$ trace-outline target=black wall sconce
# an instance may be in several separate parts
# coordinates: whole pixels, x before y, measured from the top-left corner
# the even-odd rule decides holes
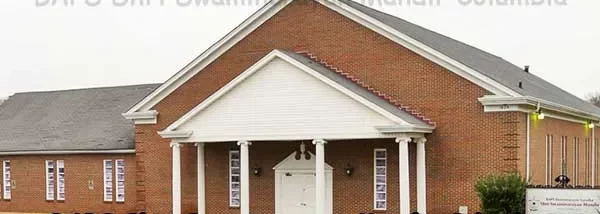
[[[253,175],[257,176],[261,176],[262,172],[262,168],[258,166],[255,166],[253,169],[252,174],[253,172]]]
[[[347,176],[351,176],[354,172],[354,169],[351,165],[350,167],[350,163],[349,165],[348,163],[346,168],[344,168],[344,172]]]

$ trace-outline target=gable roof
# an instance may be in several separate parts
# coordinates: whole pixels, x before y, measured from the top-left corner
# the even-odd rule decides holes
[[[157,84],[82,89],[60,91],[38,92],[18,93],[10,97],[0,106],[0,152],[47,151],[107,150],[135,149],[134,141],[135,131],[132,122],[121,117],[120,113],[128,109],[157,87]]]
[[[563,112],[588,119],[600,120],[600,109],[530,73],[526,73],[520,68],[501,58],[437,33],[418,26],[396,17],[378,11],[349,0],[314,0],[317,2],[368,28],[422,56],[500,97],[517,98],[525,98],[529,101],[543,103]],[[204,52],[169,79],[162,85],[122,115],[131,119],[141,118],[147,120],[149,116],[156,119],[156,112],[152,112],[151,108],[208,65],[271,17],[294,0],[271,0],[232,31]],[[518,88],[519,82],[523,83],[523,88]]]
[[[346,0],[339,0],[342,2],[370,16],[444,54],[489,77],[507,87],[524,96],[530,96],[552,102],[597,115],[600,115],[600,108],[573,95],[531,73],[525,71],[521,68],[499,57],[456,40],[429,30],[399,18],[373,9],[352,1]],[[519,82],[522,82],[523,88],[518,88]]]
[[[349,79],[338,71],[332,69],[301,54],[283,50],[275,49],[228,83],[220,89],[170,125],[164,130],[158,133],[165,138],[175,138],[186,139],[192,136],[194,130],[187,130],[183,127],[197,115],[225,96],[231,91],[275,59],[280,59],[288,63],[319,80],[323,84],[327,84],[333,89],[356,101],[362,105],[382,116],[395,125],[390,126],[380,127],[376,125],[373,128],[384,134],[397,133],[430,133],[435,129],[435,125],[429,120],[421,116],[412,114],[406,111],[405,107],[387,100],[383,94],[376,94],[372,91],[360,85],[355,81]],[[246,138],[246,140],[272,140],[270,139],[250,139]]]
[[[411,124],[421,127],[434,127],[433,121],[422,116],[414,114],[405,110],[401,104],[393,103],[387,99],[385,95],[379,95],[375,92],[357,83],[359,80],[354,81],[342,75],[339,71],[333,69],[332,66],[328,67],[305,56],[299,53],[283,50],[277,50],[319,73],[329,79],[339,84],[349,90],[362,97],[383,109],[393,114]]]

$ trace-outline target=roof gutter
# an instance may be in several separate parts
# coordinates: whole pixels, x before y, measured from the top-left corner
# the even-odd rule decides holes
[[[14,151],[0,152],[0,156],[6,156],[29,155],[70,155],[93,154],[135,154],[135,149],[122,149],[118,150],[78,150],[46,151]]]
[[[486,107],[486,112],[513,111],[522,111],[530,113],[541,109],[545,109],[561,113],[580,118],[584,120],[600,121],[600,115],[583,111],[570,107],[552,102],[537,98],[528,96],[513,97],[505,96],[500,96],[488,95],[478,99],[480,103]],[[519,105],[524,105],[533,107],[533,108],[524,110],[520,108],[514,108]]]

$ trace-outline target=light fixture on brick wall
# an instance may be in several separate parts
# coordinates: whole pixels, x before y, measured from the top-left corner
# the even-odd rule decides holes
[[[347,166],[344,170],[344,171],[347,176],[351,176],[353,174],[354,170],[354,168],[349,164],[347,164]]]
[[[542,111],[541,108],[537,113],[537,119],[541,120],[545,119],[545,115]]]
[[[588,127],[588,128],[592,129],[595,128],[595,123],[593,121],[589,121],[587,125]]]
[[[259,166],[255,166],[253,169],[253,175],[258,176],[260,176],[262,173],[262,168]]]

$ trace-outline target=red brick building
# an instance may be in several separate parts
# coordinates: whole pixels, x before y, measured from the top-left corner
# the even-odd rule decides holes
[[[116,99],[127,87],[84,90],[89,91],[107,90],[104,96],[81,96],[89,99],[75,102],[54,102],[60,113],[47,110],[54,105],[33,104],[17,99],[28,94],[16,94],[0,106],[0,122],[8,128],[0,129],[0,157],[10,176],[3,184],[3,193],[9,196],[0,202],[0,211],[30,212],[197,213],[222,214],[231,213],[314,214],[399,213],[452,213],[465,206],[471,214],[478,210],[479,204],[473,185],[477,178],[490,174],[517,171],[534,184],[549,185],[557,175],[565,174],[572,178],[574,185],[594,186],[599,182],[595,124],[600,121],[600,109],[568,93],[521,68],[491,54],[397,18],[349,1],[282,0],[270,2],[162,85],[130,86],[137,89],[125,99]],[[107,114],[86,114],[72,103],[83,103],[91,112],[114,107],[124,118],[104,122]],[[99,135],[108,141],[102,143],[87,139],[82,146],[78,137]],[[38,124],[36,120],[55,114],[52,121]],[[47,92],[75,98],[69,92]],[[123,147],[117,146],[126,139],[135,140]],[[76,121],[59,120],[82,114]],[[33,138],[22,140],[19,136],[35,133]],[[98,127],[85,127],[91,124],[104,124]]]

